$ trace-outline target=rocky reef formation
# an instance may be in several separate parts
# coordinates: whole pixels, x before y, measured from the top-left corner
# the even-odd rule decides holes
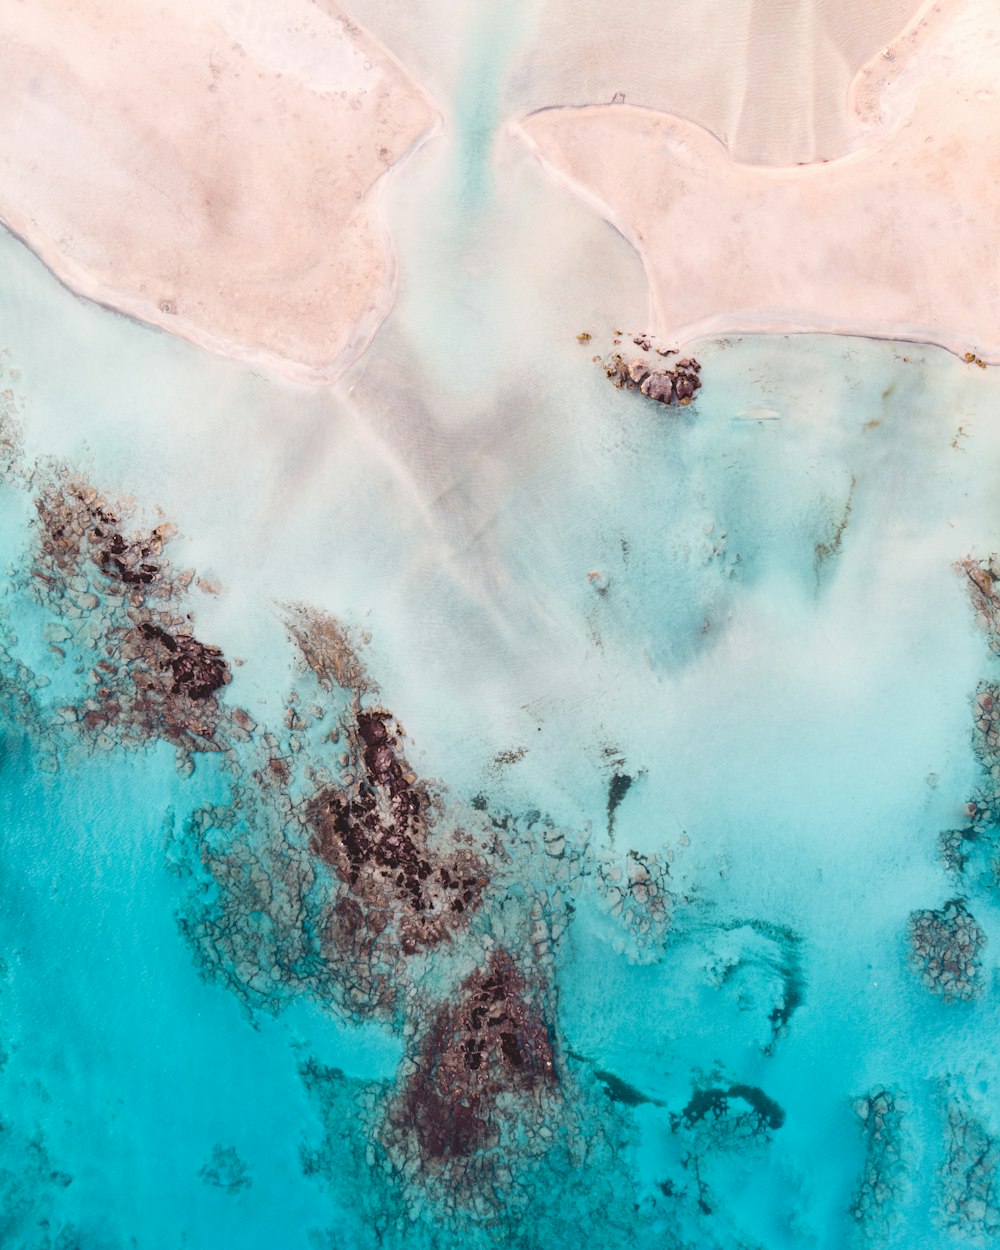
[[[702,384],[699,375],[701,366],[694,358],[681,359],[672,370],[659,368],[643,358],[635,358],[629,361],[616,352],[604,365],[606,376],[620,389],[635,389],[648,398],[662,404],[686,406],[691,403]]]
[[[960,880],[963,893],[995,903],[1000,887],[1000,683],[992,676],[978,682],[973,702],[973,747],[980,766],[980,782],[967,805],[967,820],[963,826],[945,831],[939,837],[939,851],[946,869]],[[982,630],[993,653],[1000,655],[1000,558],[992,554],[986,559],[966,558],[955,567],[962,574],[978,626]]]
[[[906,1102],[899,1093],[879,1085],[852,1103],[865,1143],[865,1160],[858,1188],[849,1209],[864,1240],[873,1245],[886,1245],[900,1219],[899,1204],[906,1191],[906,1169],[903,1158],[902,1139]]]
[[[948,901],[938,910],[922,910],[912,913],[909,922],[909,935],[911,962],[926,987],[941,996],[945,1002],[967,1001],[976,997],[982,990],[982,962],[980,953],[986,941],[986,934],[967,909],[963,900],[957,898]]]
[[[995,554],[986,559],[968,558],[959,562],[956,567],[966,576],[966,588],[976,615],[978,625],[986,635],[992,652],[1000,654],[1000,560]]]
[[[392,715],[382,707],[358,712],[349,728],[350,758],[361,766],[345,775],[346,786],[323,787],[309,802],[305,815],[312,831],[311,848],[347,886],[354,906],[344,906],[340,919],[346,924],[381,929],[390,921],[387,899],[395,900],[401,949],[405,955],[437,944],[478,906],[483,886],[487,884],[484,867],[468,847],[442,854],[429,845],[428,816],[432,814],[433,799],[411,770],[401,750],[401,732]]]
[[[974,1113],[963,1096],[953,1089],[948,1096],[944,1112],[945,1118],[946,1150],[944,1162],[939,1172],[938,1217],[943,1227],[977,1244],[991,1242],[1000,1235],[1000,1142]]]
[[[670,862],[658,854],[646,854],[630,851],[622,859],[607,852],[597,853],[595,866],[599,877],[603,907],[622,925],[622,937],[619,945],[624,950],[627,945],[631,958],[636,962],[654,960],[661,955],[672,924],[675,899],[671,884]]]
[[[375,686],[365,667],[358,658],[356,644],[351,640],[345,627],[331,616],[302,604],[288,605],[286,616],[287,629],[303,660],[313,674],[321,690],[328,695],[342,690],[348,692],[357,699],[374,692]]]
[[[481,1189],[493,1166],[492,1154],[511,1131],[514,1117],[537,1149],[544,1149],[544,1137],[538,1136],[554,1115],[545,1095],[554,1093],[557,1085],[555,1059],[549,1029],[520,969],[507,950],[494,950],[484,968],[463,980],[452,1000],[438,1008],[405,1065],[402,1086],[388,1116],[382,1139],[390,1153],[416,1159],[424,1173],[447,1174],[449,1194],[456,1195]]]
[[[220,649],[194,638],[187,618],[176,610],[180,597],[193,575],[174,572],[163,553],[171,531],[167,525],[131,530],[125,509],[108,501],[83,479],[61,468],[36,496],[36,546],[30,580],[33,596],[61,622],[46,627],[51,653],[63,660],[74,646],[99,647],[103,654],[89,672],[91,693],[77,704],[61,707],[59,716],[109,746],[109,732],[137,743],[161,737],[185,752],[220,750],[215,734],[224,716],[217,696],[231,680],[230,668]]]
[[[681,358],[670,369],[655,361],[654,356],[662,358],[679,354],[674,350],[658,345],[652,337],[646,334],[633,336],[632,343],[644,354],[628,359],[619,352],[614,352],[601,361],[606,377],[619,389],[637,390],[646,397],[660,404],[686,406],[692,402],[702,385],[700,377],[701,365],[694,357]],[[612,340],[615,346],[622,344],[621,336]],[[579,336],[581,342],[590,340],[588,336]]]

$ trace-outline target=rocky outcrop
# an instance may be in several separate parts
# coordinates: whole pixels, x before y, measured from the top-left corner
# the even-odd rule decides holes
[[[498,1145],[502,1122],[517,1114],[516,1105],[535,1093],[556,1085],[555,1062],[548,1029],[529,996],[524,976],[510,954],[500,949],[493,954],[485,968],[464,980],[454,1002],[440,1008],[416,1050],[409,1075],[389,1121],[401,1138],[413,1138],[422,1168],[429,1171],[457,1164],[461,1173],[479,1152]]]
[[[654,349],[659,355],[672,354],[654,348],[648,336],[637,336],[634,341],[646,355],[628,360],[617,352],[603,363],[606,376],[620,389],[637,389],[645,396],[661,404],[686,406],[691,403],[702,384],[699,375],[702,366],[693,358],[680,359],[671,369],[662,368],[648,356]]]
[[[66,472],[36,496],[37,543],[32,570],[34,595],[64,624],[52,625],[47,636],[54,651],[61,659],[79,638],[101,639],[104,653],[91,672],[92,693],[77,706],[62,709],[63,718],[96,736],[113,731],[135,741],[157,736],[172,743],[183,753],[221,750],[216,734],[224,719],[217,695],[231,680],[231,670],[221,650],[194,637],[177,607],[192,575],[173,571],[163,552],[171,527],[131,528],[127,510],[104,499],[91,484]]]
[[[441,852],[430,846],[428,819],[432,803],[430,794],[411,771],[402,751],[400,730],[391,713],[381,708],[357,712],[349,755],[360,762],[360,775],[351,774],[350,786],[326,786],[308,803],[307,820],[312,832],[311,848],[346,884],[358,914],[344,911],[339,920],[385,926],[392,917],[398,923],[400,942],[405,955],[438,943],[477,907],[486,878],[481,862],[466,848]]]
[[[892,1090],[879,1085],[853,1102],[853,1109],[858,1119],[865,1142],[865,1160],[859,1184],[849,1210],[868,1244],[885,1245],[901,1216],[898,1208],[906,1188],[906,1173],[902,1150],[902,1128],[906,1101]]]
[[[945,1108],[945,1128],[946,1146],[944,1162],[939,1171],[938,1218],[944,1227],[978,1244],[993,1241],[1000,1233],[1000,1144],[981,1119],[975,1115],[962,1097],[953,1096]]]
[[[980,951],[986,943],[986,934],[960,899],[951,899],[941,909],[916,911],[910,916],[909,931],[911,962],[926,987],[942,997],[945,1002],[974,999],[982,990]]]

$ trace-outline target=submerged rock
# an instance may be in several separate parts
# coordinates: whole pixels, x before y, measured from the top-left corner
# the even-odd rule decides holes
[[[953,1097],[945,1108],[945,1159],[939,1171],[938,1218],[944,1227],[980,1244],[1000,1236],[1000,1142],[991,1135],[983,1121],[973,1114],[963,1098]]]
[[[973,999],[982,991],[980,953],[986,941],[986,934],[960,899],[951,899],[939,910],[914,911],[909,920],[909,934],[911,962],[920,975],[923,984],[948,1002]]]
[[[471,1161],[478,1152],[497,1147],[502,1120],[538,1116],[537,1100],[525,1097],[556,1085],[555,1062],[548,1028],[531,1001],[523,973],[508,952],[498,949],[484,969],[464,980],[454,1002],[440,1008],[417,1048],[410,1076],[390,1117],[390,1123],[403,1138],[413,1135],[424,1170]]]
[[[987,559],[979,560],[968,558],[960,562],[956,567],[966,574],[966,587],[980,627],[986,633],[991,650],[1000,653],[1000,559],[994,554]]]
[[[235,1194],[251,1186],[252,1182],[246,1163],[241,1159],[234,1147],[225,1148],[217,1143],[213,1148],[211,1159],[199,1170],[199,1175],[205,1184],[219,1188],[230,1194]]]
[[[353,750],[348,757],[360,755],[364,773],[349,786],[324,786],[310,801],[305,812],[311,832],[311,848],[349,888],[360,925],[377,913],[382,927],[392,918],[398,923],[400,945],[405,955],[434,945],[463,924],[477,907],[487,879],[481,861],[467,849],[441,849],[430,844],[431,794],[412,772],[402,752],[400,727],[389,711],[380,708],[358,712],[350,732]],[[355,915],[353,911],[339,915],[341,922]]]
[[[901,1218],[899,1207],[906,1190],[906,1172],[902,1151],[902,1128],[906,1106],[905,1099],[891,1089],[879,1085],[854,1101],[853,1108],[865,1140],[865,1160],[859,1183],[849,1210],[869,1244],[885,1245]]]

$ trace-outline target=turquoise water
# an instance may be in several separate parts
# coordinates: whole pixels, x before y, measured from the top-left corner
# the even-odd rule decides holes
[[[400,266],[399,302],[370,351],[337,389],[301,391],[77,301],[13,240],[0,240],[3,436],[22,442],[0,491],[0,713],[0,1244],[13,1250],[561,1246],[744,1248],[985,1245],[1000,1239],[1000,1024],[997,748],[973,735],[977,683],[996,679],[996,657],[956,562],[999,550],[997,379],[934,349],[829,337],[748,338],[699,344],[704,392],[679,416],[610,387],[575,335],[589,328],[598,352],[617,325],[641,329],[647,303],[641,269],[622,239],[564,196],[501,131],[530,11],[484,13],[455,22],[438,83],[450,128],[394,180],[388,208]],[[82,545],[54,567],[34,506],[58,488],[63,467],[104,495],[126,540],[171,522],[164,565],[132,604]],[[231,680],[205,700],[140,708],[136,691],[170,656],[131,651],[139,621],[221,648]],[[974,920],[964,995],[953,1001],[925,984],[912,926],[957,897]],[[338,665],[310,666],[289,629],[297,602],[337,618]],[[375,880],[350,841],[368,837],[367,794],[396,838],[392,873]],[[365,716],[392,712],[394,790],[365,751]],[[468,875],[469,898],[446,911],[406,875],[422,856],[432,883]],[[487,985],[502,1002],[495,1025],[474,1014]],[[966,865],[946,862],[939,835],[957,830]],[[118,719],[86,725],[84,708],[117,700]],[[215,727],[191,748],[192,707]],[[421,806],[417,823],[399,816],[399,792]]]

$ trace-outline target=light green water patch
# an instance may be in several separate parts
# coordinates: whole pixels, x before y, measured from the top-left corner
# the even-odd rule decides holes
[[[500,6],[482,6],[479,13],[468,15],[467,49],[461,74],[456,84],[452,112],[455,135],[456,184],[453,193],[458,211],[466,216],[471,224],[494,188],[492,153],[498,127],[504,119],[502,114],[503,86],[511,58],[522,45],[530,30],[532,10],[524,0]]]

